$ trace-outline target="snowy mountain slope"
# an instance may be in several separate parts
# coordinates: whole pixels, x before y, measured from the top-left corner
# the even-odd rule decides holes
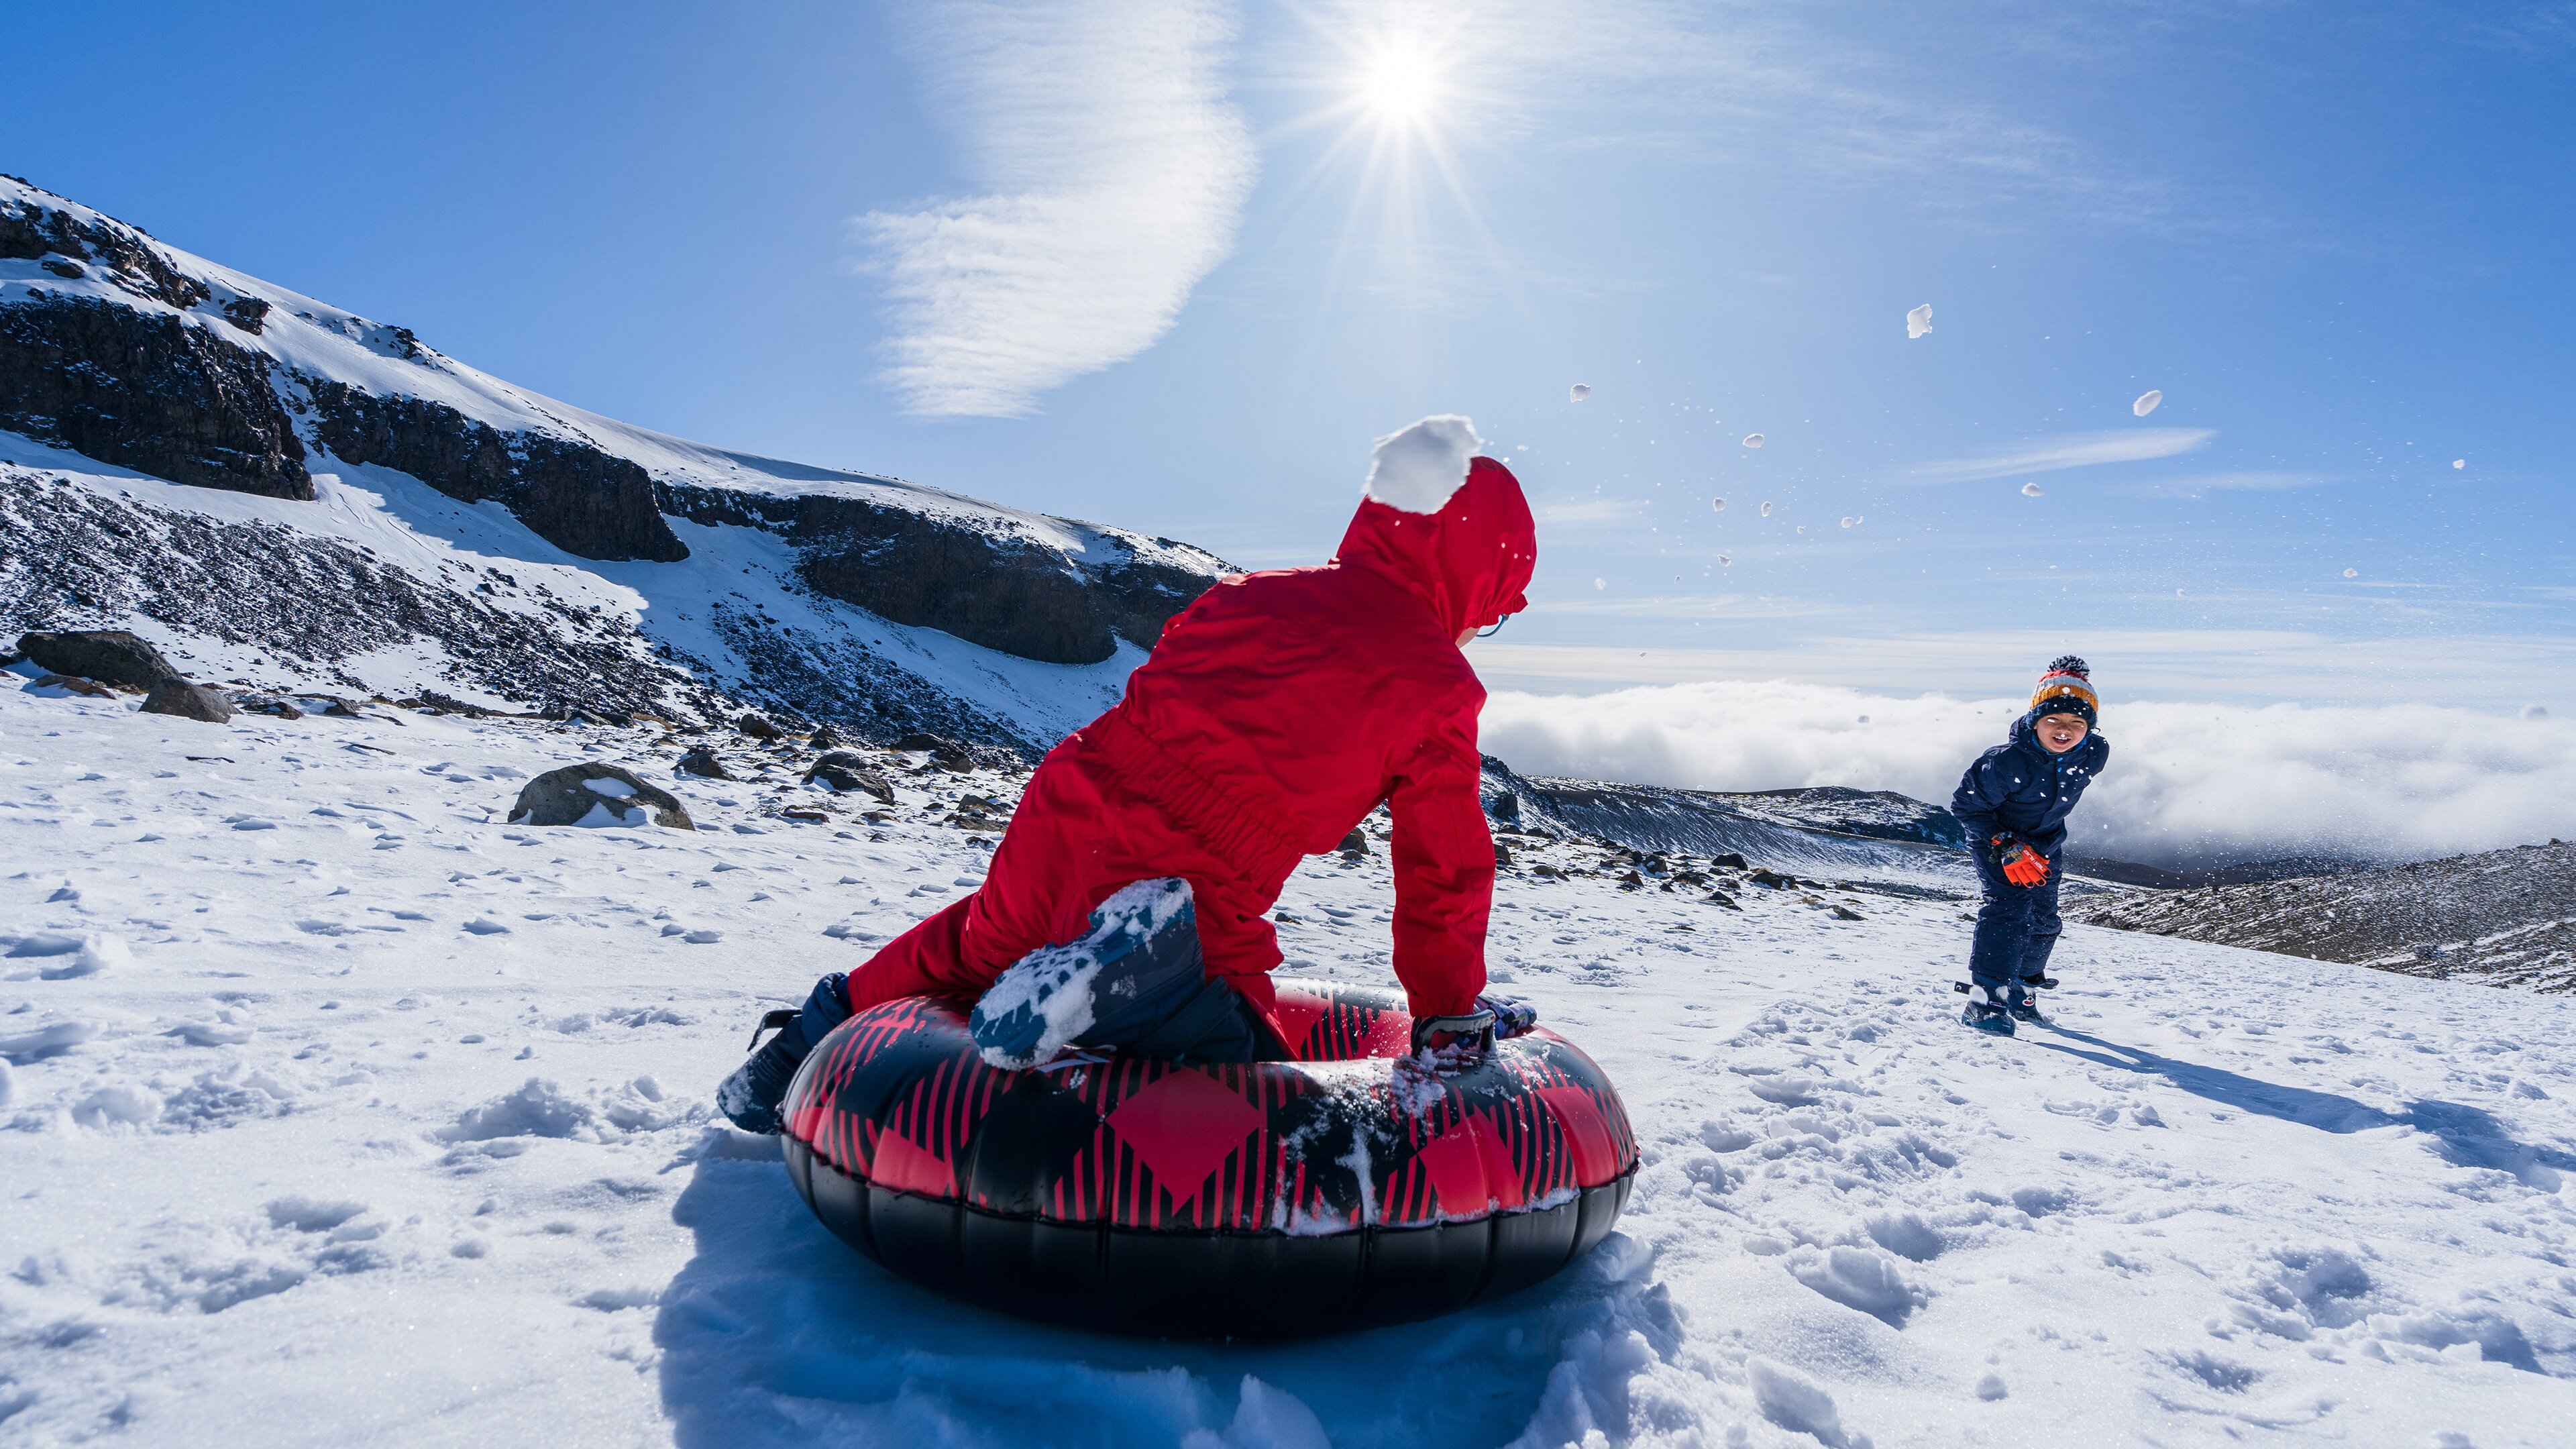
[[[2092,924],[2216,942],[2419,975],[2562,993],[2576,992],[2576,847],[2554,839],[2543,844],[2388,867],[2176,892],[2126,892],[2086,904],[2077,915]]]
[[[811,1221],[770,1144],[710,1124],[709,1090],[739,1058],[750,1019],[972,885],[984,854],[946,796],[1010,793],[1011,777],[902,770],[892,818],[873,831],[835,796],[672,777],[676,741],[641,732],[448,716],[204,725],[0,687],[0,1344],[0,1443],[551,1443],[1301,1446],[2321,1444],[2555,1446],[2576,1419],[2575,1002],[2076,925],[2060,953],[2059,1029],[2004,1042],[1969,1036],[1952,1019],[1967,930],[1955,904],[1852,896],[1848,921],[1784,892],[1745,891],[1742,911],[1525,867],[1601,862],[1599,847],[1533,840],[1500,886],[1491,951],[1497,975],[1597,1056],[1626,1097],[1646,1161],[1621,1233],[1559,1280],[1458,1317],[1340,1340],[1257,1348],[1096,1338],[1028,1326],[935,1299],[862,1261]],[[1292,971],[1385,982],[1385,858],[1308,863],[1278,912]],[[699,831],[513,829],[498,818],[524,777],[580,758],[623,758],[685,799]],[[790,752],[742,747],[730,762],[791,781]]]
[[[1100,677],[1121,678],[1168,617],[1225,570],[1220,560],[1183,544],[997,506],[890,478],[800,465],[715,449],[628,426],[522,390],[436,352],[414,336],[158,243],[138,230],[12,178],[0,178],[0,448],[0,500],[19,527],[0,539],[0,627],[158,626],[170,636],[290,655],[313,679],[377,681],[370,655],[440,656],[439,677],[531,704],[559,700],[692,711],[716,690],[883,738],[925,727],[1031,755],[1105,703]],[[430,602],[422,596],[524,572],[535,567],[555,596],[586,595],[594,618],[527,606],[507,659],[479,664],[498,638],[479,601]],[[316,539],[338,539],[392,560],[379,591],[410,600],[402,625],[330,600],[351,566]],[[279,525],[262,536],[174,521],[172,513]],[[578,670],[554,669],[540,635],[585,658]],[[620,683],[599,649],[625,653],[633,679]],[[302,614],[290,640],[261,620]]]

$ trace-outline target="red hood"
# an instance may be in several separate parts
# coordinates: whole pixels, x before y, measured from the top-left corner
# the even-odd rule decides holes
[[[1466,481],[1435,515],[1409,513],[1364,497],[1334,558],[1336,564],[1367,568],[1406,589],[1432,610],[1447,634],[1489,625],[1527,606],[1523,592],[1534,571],[1536,546],[1534,520],[1516,478],[1499,460],[1479,456],[1472,460]]]

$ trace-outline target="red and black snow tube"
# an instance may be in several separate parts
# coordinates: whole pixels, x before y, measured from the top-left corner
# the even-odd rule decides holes
[[[1429,1317],[1539,1283],[1593,1247],[1612,1229],[1635,1179],[1637,1148],[1620,1099],[1586,1053],[1544,1029],[1497,1044],[1478,1064],[1450,1075],[1432,1075],[1405,1058],[1412,1022],[1395,992],[1309,981],[1278,981],[1278,1017],[1294,1042],[1295,1062],[1200,1066],[1115,1056],[1016,1072],[987,1067],[969,1038],[963,1001],[912,997],[854,1015],[809,1055],[785,1098],[786,1162],[799,1191],[829,1230],[881,1264],[921,1284],[1004,1311],[1093,1329],[1154,1335],[1284,1338]]]

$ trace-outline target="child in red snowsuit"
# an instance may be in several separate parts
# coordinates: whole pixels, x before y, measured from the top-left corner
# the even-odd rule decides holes
[[[1460,648],[1475,631],[1522,609],[1535,558],[1535,524],[1515,477],[1496,459],[1467,456],[1477,444],[1464,419],[1431,418],[1381,442],[1369,489],[1330,563],[1226,578],[1171,620],[1116,707],[1057,744],[1035,771],[980,889],[896,938],[844,981],[826,977],[798,1017],[719,1094],[727,1115],[752,1130],[775,1130],[773,1108],[797,1062],[843,1016],[916,993],[980,996],[1023,957],[1100,934],[1096,910],[1123,888],[1164,877],[1186,882],[1197,942],[1174,959],[1202,967],[1173,1002],[1200,1023],[1241,1021],[1244,1049],[1211,1048],[1206,1030],[1194,1035],[1197,1056],[1277,1056],[1270,972],[1283,958],[1267,913],[1302,856],[1329,852],[1381,802],[1391,807],[1395,893],[1393,966],[1417,1019],[1472,1014],[1485,983],[1483,947],[1494,874],[1493,846],[1481,805],[1477,720],[1485,693]]]

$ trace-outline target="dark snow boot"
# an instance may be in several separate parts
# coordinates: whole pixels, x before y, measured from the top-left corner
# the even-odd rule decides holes
[[[2013,1021],[2037,1025],[2048,1025],[2047,1020],[2040,1011],[2037,992],[2045,985],[2053,985],[2054,981],[2047,978],[2024,978],[2011,984],[2007,989],[2006,1010]]]
[[[716,1104],[726,1117],[744,1131],[775,1136],[784,1129],[777,1112],[797,1069],[814,1046],[850,1015],[845,990],[846,975],[835,972],[820,979],[801,1009],[765,1012],[752,1037],[755,1049],[749,1059],[720,1085]],[[775,1027],[778,1032],[764,1045],[760,1044],[760,1033]]]
[[[1961,1021],[1971,1028],[1994,1035],[2013,1036],[2015,1032],[2014,1013],[1982,984],[1957,983],[1955,988],[1970,998],[1962,1012]]]

